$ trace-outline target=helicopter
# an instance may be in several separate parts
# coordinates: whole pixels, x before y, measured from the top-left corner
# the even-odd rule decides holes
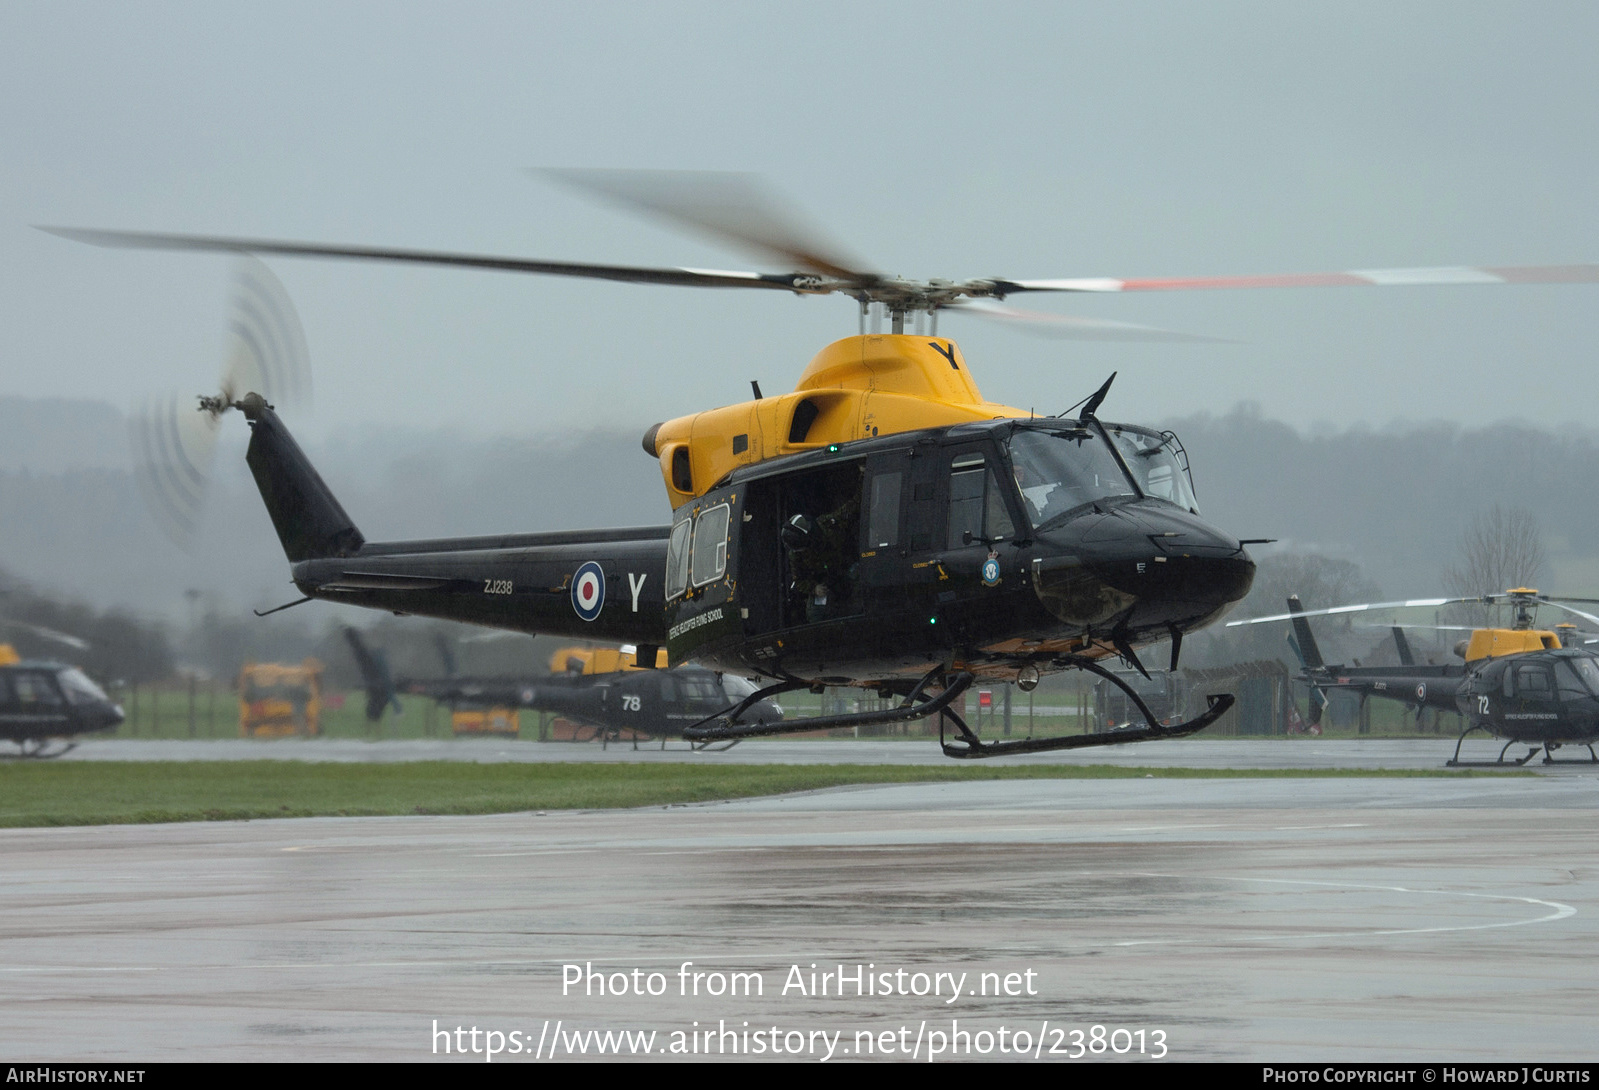
[[[1303,666],[1300,678],[1311,689],[1310,721],[1317,724],[1327,703],[1326,690],[1337,688],[1359,692],[1362,701],[1373,696],[1396,700],[1416,708],[1458,711],[1467,723],[1447,766],[1523,766],[1541,751],[1544,763],[1599,763],[1593,744],[1599,740],[1599,657],[1576,644],[1580,638],[1573,626],[1561,624],[1552,630],[1534,628],[1537,608],[1545,604],[1599,624],[1599,618],[1564,603],[1599,604],[1599,600],[1541,595],[1536,589],[1520,587],[1494,594],[1353,605],[1306,611],[1297,596],[1288,598],[1286,614],[1228,622],[1228,627],[1287,620],[1293,624],[1292,644]],[[1509,628],[1476,628],[1455,646],[1461,664],[1418,664],[1400,625],[1392,627],[1401,665],[1379,667],[1334,665],[1325,663],[1306,618],[1383,609],[1436,607],[1468,603],[1510,606],[1514,615]],[[1476,730],[1507,741],[1495,761],[1466,761],[1459,758],[1463,740]],[[1582,762],[1557,761],[1553,754],[1568,743],[1587,747],[1591,760]],[[1518,743],[1531,747],[1523,757],[1506,762],[1505,754]]]
[[[11,644],[0,642],[0,739],[17,745],[19,757],[44,759],[58,757],[76,747],[78,735],[117,728],[125,719],[123,709],[112,701],[100,687],[77,667],[51,659],[23,659]],[[24,629],[38,636],[83,650],[89,646],[83,640],[39,626],[0,618],[0,625]]]
[[[1255,573],[1247,544],[1200,518],[1186,451],[1172,432],[1099,419],[1113,376],[1070,411],[1050,417],[984,400],[956,343],[936,331],[941,311],[1002,318],[1074,336],[1119,339],[1195,339],[1128,323],[1034,314],[1003,303],[1011,294],[1355,285],[1599,282],[1599,266],[1391,269],[1265,277],[912,280],[871,271],[802,228],[744,176],[564,170],[557,179],[785,262],[796,272],[637,267],[240,238],[44,227],[68,239],[105,246],[391,261],[656,284],[847,296],[859,304],[859,333],[821,349],[789,394],[754,400],[658,423],[643,436],[644,451],[658,462],[674,516],[666,527],[370,543],[311,465],[266,397],[231,389],[200,400],[208,419],[237,408],[252,428],[248,461],[303,597],[476,623],[519,631],[634,643],[648,660],[663,645],[672,665],[689,661],[771,682],[729,709],[683,730],[693,742],[939,717],[943,753],[968,758],[1189,736],[1214,722],[1234,703],[1231,694],[1209,694],[1207,709],[1190,721],[1164,726],[1101,661],[1117,656],[1144,674],[1137,648],[1169,640],[1174,668],[1186,633],[1214,622],[1247,593]],[[983,742],[951,706],[978,677],[1031,690],[1046,671],[1089,671],[1121,687],[1144,717],[1145,726],[1090,735]],[[737,721],[757,701],[783,692],[851,685],[901,699],[893,709],[755,725]]]
[[[447,676],[429,679],[394,678],[383,650],[370,647],[354,628],[345,628],[345,635],[364,678],[368,721],[378,721],[389,707],[399,708],[397,693],[420,695],[449,706],[524,708],[553,712],[594,729],[604,746],[629,731],[636,750],[638,735],[661,738],[661,749],[683,729],[747,698],[757,687],[743,678],[687,664],[664,669],[664,651],[652,667],[638,663],[638,649],[624,645],[620,650],[563,648],[551,655],[552,673],[543,676],[478,678],[458,676],[448,645],[441,643]],[[741,720],[759,724],[782,721],[784,711],[774,700],[762,699],[745,711]],[[694,743],[691,748],[704,749],[709,743]],[[729,749],[737,738],[718,748]]]

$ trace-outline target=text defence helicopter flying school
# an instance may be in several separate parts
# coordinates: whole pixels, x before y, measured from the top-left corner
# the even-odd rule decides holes
[[[1599,624],[1599,617],[1563,603],[1599,604],[1597,600],[1543,595],[1531,588],[1515,588],[1500,594],[1363,604],[1305,611],[1296,596],[1288,599],[1288,613],[1227,623],[1232,626],[1291,620],[1294,644],[1304,666],[1300,677],[1311,689],[1311,722],[1319,722],[1328,689],[1346,689],[1411,705],[1459,712],[1466,724],[1448,766],[1500,766],[1510,746],[1520,743],[1532,748],[1513,764],[1524,765],[1542,749],[1545,763],[1556,763],[1553,753],[1567,743],[1587,747],[1592,763],[1599,763],[1592,745],[1599,740],[1599,656],[1573,645],[1560,632],[1534,628],[1536,608],[1545,604]],[[1402,626],[1394,628],[1402,665],[1374,667],[1325,664],[1306,618],[1387,609],[1430,608],[1469,603],[1511,606],[1515,614],[1510,628],[1477,628],[1456,648],[1463,664],[1415,664],[1402,635]],[[1496,761],[1461,761],[1460,744],[1475,730],[1506,740]]]
[[[373,543],[355,526],[262,395],[229,390],[200,402],[211,417],[237,407],[252,426],[248,461],[304,596],[557,636],[666,647],[672,664],[691,661],[773,683],[682,734],[696,742],[939,716],[956,734],[942,746],[950,757],[974,757],[1188,736],[1215,721],[1233,701],[1213,694],[1208,710],[1189,722],[1161,726],[1129,689],[1147,725],[1112,733],[983,743],[949,706],[978,677],[1033,687],[1043,672],[1082,668],[1121,684],[1099,661],[1117,655],[1142,670],[1136,648],[1169,639],[1175,666],[1184,634],[1211,623],[1248,592],[1255,568],[1241,541],[1199,518],[1184,450],[1173,433],[1099,420],[1108,381],[1072,417],[1047,417],[983,400],[955,343],[935,333],[941,309],[1020,319],[1073,336],[1159,340],[1177,336],[1123,323],[1027,314],[997,303],[1013,293],[1449,283],[1599,282],[1599,266],[1371,270],[1334,274],[1146,280],[909,280],[868,272],[802,233],[743,177],[622,172],[561,172],[564,180],[795,264],[791,274],[601,265],[231,238],[47,229],[95,245],[383,260],[661,284],[849,295],[861,306],[861,333],[823,348],[788,393],[678,418],[649,429],[643,447],[658,460],[674,513],[668,527]],[[895,710],[774,723],[741,721],[756,700],[798,688],[861,685],[904,698]],[[891,317],[890,334],[867,333],[867,317]]]

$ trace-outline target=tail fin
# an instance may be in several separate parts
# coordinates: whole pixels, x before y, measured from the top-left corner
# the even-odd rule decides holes
[[[1301,601],[1296,594],[1287,598],[1287,606],[1290,613],[1295,614],[1292,623],[1296,640],[1306,669],[1315,670],[1322,669],[1325,665],[1306,618],[1302,616],[1303,609]]]
[[[316,558],[352,555],[361,548],[366,541],[269,404],[259,394],[249,393],[236,404],[249,421],[252,432],[246,458],[289,561],[294,562]]]
[[[1287,599],[1288,610],[1293,616],[1292,623],[1294,634],[1289,641],[1305,670],[1310,691],[1309,722],[1313,725],[1319,724],[1323,713],[1329,701],[1325,691],[1311,680],[1311,676],[1325,669],[1325,664],[1310,628],[1307,618],[1302,615],[1303,609],[1301,601],[1296,594]]]
[[[1417,665],[1414,655],[1402,628],[1394,626],[1392,631],[1401,665],[1408,666]]]
[[[367,696],[366,715],[370,722],[378,722],[391,704],[398,715],[402,711],[386,656],[382,650],[369,648],[356,630],[352,628],[345,628],[345,635],[362,675]]]

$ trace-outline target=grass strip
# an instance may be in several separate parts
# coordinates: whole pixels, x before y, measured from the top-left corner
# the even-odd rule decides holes
[[[1102,765],[966,766],[825,765],[739,765],[550,763],[484,764],[439,761],[374,764],[257,760],[212,762],[109,762],[9,763],[0,765],[0,827],[112,824],[321,816],[372,816],[426,814],[478,814],[535,810],[623,808],[765,796],[849,785],[985,780],[1090,779],[1340,778],[1470,776],[1472,771],[1419,770],[1142,768]]]

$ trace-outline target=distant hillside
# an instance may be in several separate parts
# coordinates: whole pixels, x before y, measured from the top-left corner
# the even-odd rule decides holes
[[[1599,553],[1599,437],[1588,431],[1553,431],[1511,422],[1473,430],[1441,422],[1378,430],[1361,427],[1308,437],[1243,405],[1224,417],[1203,416],[1170,422],[1190,452],[1201,508],[1207,518],[1241,536],[1282,538],[1276,552],[1318,553],[1354,561],[1394,597],[1425,596],[1441,592],[1441,569],[1455,559],[1459,539],[1477,512],[1496,504],[1529,508],[1540,519],[1551,561],[1545,580],[1558,580],[1564,593],[1599,596],[1599,585],[1565,586],[1597,574],[1593,562]]]
[[[1191,455],[1200,504],[1207,518],[1240,536],[1282,539],[1258,554],[1316,553],[1355,563],[1363,576],[1394,597],[1436,593],[1460,535],[1477,511],[1495,503],[1529,507],[1541,518],[1551,561],[1547,582],[1566,593],[1599,596],[1599,439],[1592,432],[1548,431],[1519,423],[1470,430],[1443,423],[1308,435],[1242,407],[1226,415],[1172,421]],[[187,555],[169,544],[146,514],[125,462],[122,414],[103,402],[0,398],[0,565],[37,586],[104,608],[120,607],[182,620],[187,589],[199,589],[216,608],[266,607],[292,598],[287,568],[242,458],[245,429],[225,428],[211,506],[197,548]],[[364,532],[373,539],[662,523],[670,518],[657,466],[638,447],[639,427],[567,436],[560,443],[396,428],[310,445],[308,452]]]

